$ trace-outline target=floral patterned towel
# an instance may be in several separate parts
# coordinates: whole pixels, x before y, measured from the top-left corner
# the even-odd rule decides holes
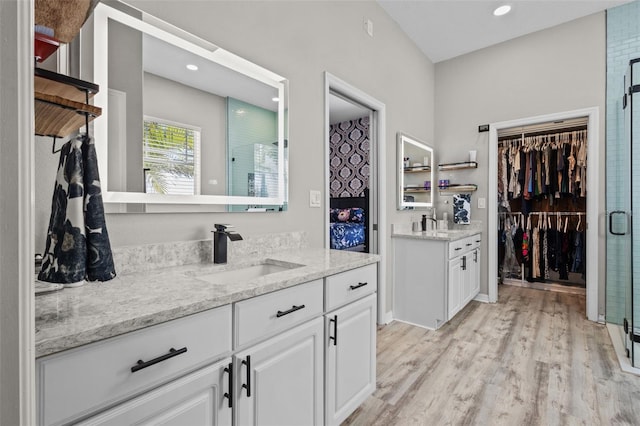
[[[471,199],[471,194],[453,194],[454,223],[459,224],[470,224]]]
[[[37,280],[70,285],[81,283],[85,280],[94,281],[108,281],[116,276],[105,220],[95,147],[90,137],[81,135],[63,145],[61,152],[52,203],[52,207],[42,268]]]

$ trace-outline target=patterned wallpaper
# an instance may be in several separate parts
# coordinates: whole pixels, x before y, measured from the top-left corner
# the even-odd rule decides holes
[[[355,197],[364,196],[364,190],[369,187],[369,176],[370,172],[369,161],[369,117],[365,117],[355,120],[347,121],[330,125],[330,197]]]

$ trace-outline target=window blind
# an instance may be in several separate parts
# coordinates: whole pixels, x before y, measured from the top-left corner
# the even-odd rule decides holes
[[[182,195],[200,195],[200,130],[189,126],[157,119],[148,119],[144,120],[143,135],[143,160],[145,187],[146,193],[156,193]]]

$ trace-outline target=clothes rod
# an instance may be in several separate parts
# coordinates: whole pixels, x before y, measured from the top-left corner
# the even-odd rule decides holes
[[[537,211],[531,212],[525,215],[539,215],[558,216],[558,215],[563,216],[586,216],[587,212],[548,212]],[[524,215],[526,213],[516,212],[499,212],[500,215],[512,215],[510,216]]]

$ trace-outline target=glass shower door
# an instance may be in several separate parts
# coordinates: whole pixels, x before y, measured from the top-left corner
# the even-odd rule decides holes
[[[633,367],[640,367],[640,302],[640,267],[640,239],[633,230],[640,230],[640,58],[630,61],[625,80],[620,121],[624,120],[624,126],[617,126],[625,131],[617,136],[611,147],[607,146],[607,203],[609,231],[607,237],[607,322],[621,325],[627,354]]]
[[[628,287],[626,309],[626,339],[633,367],[640,367],[640,258],[640,239],[634,230],[640,230],[640,59],[631,60],[625,81],[629,82],[627,93],[631,99],[627,106],[628,111],[625,115],[625,129],[627,133],[628,143],[631,154],[630,158],[631,188],[631,212],[636,212],[635,216],[631,213],[631,248],[630,265],[632,273],[631,285]]]

